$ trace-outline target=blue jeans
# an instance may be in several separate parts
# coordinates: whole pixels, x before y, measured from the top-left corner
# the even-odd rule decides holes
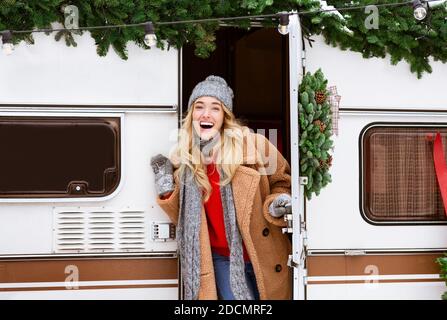
[[[215,253],[212,253],[216,282],[218,296],[220,300],[236,300],[232,292],[230,284],[230,264],[229,257],[222,256]],[[255,300],[259,300],[259,293],[257,287],[256,280],[253,268],[251,262],[245,262],[245,275],[248,288]]]

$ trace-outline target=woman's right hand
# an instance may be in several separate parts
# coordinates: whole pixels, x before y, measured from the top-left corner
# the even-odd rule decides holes
[[[174,190],[173,166],[170,160],[166,157],[160,154],[159,154],[151,158],[151,166],[155,175],[155,184],[158,195],[162,198],[168,198],[169,196]]]

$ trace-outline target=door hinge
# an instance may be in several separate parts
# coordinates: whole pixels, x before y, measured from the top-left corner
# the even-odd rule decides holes
[[[293,255],[289,255],[288,258],[287,266],[288,265],[290,267],[294,268],[298,268],[299,264],[298,262],[297,264],[297,262],[293,260]]]
[[[307,247],[308,245],[308,243],[307,232],[304,232],[302,238],[303,243],[302,244],[303,247]]]
[[[292,233],[293,231],[293,219],[292,208],[291,204],[290,204],[285,207],[286,209],[286,214],[284,214],[284,220],[287,224],[287,226],[283,228],[282,229],[282,233]]]
[[[298,262],[294,260],[293,259],[293,255],[289,255],[288,257],[288,261],[287,265],[291,267],[298,267],[301,265],[304,269],[304,267],[306,260],[306,252],[304,248],[301,251],[301,255],[300,253],[299,261]]]
[[[283,218],[287,225],[286,227],[282,228],[282,233],[293,233],[293,222],[292,205],[290,204],[286,206],[285,205],[286,211],[286,213]],[[298,178],[301,185],[307,185],[308,181],[308,177],[304,176]],[[301,228],[300,232],[302,232],[304,227],[304,231],[305,229],[305,223],[304,221],[300,221],[300,228]]]

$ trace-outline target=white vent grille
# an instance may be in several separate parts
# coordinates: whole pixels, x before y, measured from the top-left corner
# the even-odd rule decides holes
[[[145,240],[149,237],[145,230],[144,216],[144,212],[138,211],[121,211],[119,218],[119,234],[120,248],[127,251],[130,250],[138,250],[145,245]]]
[[[145,212],[142,210],[112,210],[104,208],[54,208],[54,251],[57,253],[84,253],[107,252],[138,252],[147,250],[147,242],[149,238]]]
[[[68,211],[66,212],[61,212],[56,215],[57,226],[54,233],[54,237],[58,246],[59,252],[70,252],[75,251],[77,252],[84,251],[86,243],[85,242],[85,217],[84,212],[78,211]]]

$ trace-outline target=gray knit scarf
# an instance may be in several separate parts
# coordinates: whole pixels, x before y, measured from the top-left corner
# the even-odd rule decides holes
[[[187,167],[181,180],[180,193],[180,201],[179,218],[177,230],[177,236],[184,289],[184,296],[185,300],[197,300],[198,296],[200,284],[200,262],[201,258],[200,245],[200,232],[202,201],[202,192],[196,182],[192,171]],[[230,283],[233,294],[237,300],[251,300],[253,299],[247,285],[245,275],[245,265],[243,257],[243,251],[241,235],[237,226],[235,210],[231,183],[224,186],[220,186],[220,190],[224,215],[226,236],[230,249]],[[196,136],[194,143],[199,143],[203,153],[207,155],[220,137],[220,134],[215,137],[207,141],[200,141]],[[222,180],[223,172],[219,172]]]

